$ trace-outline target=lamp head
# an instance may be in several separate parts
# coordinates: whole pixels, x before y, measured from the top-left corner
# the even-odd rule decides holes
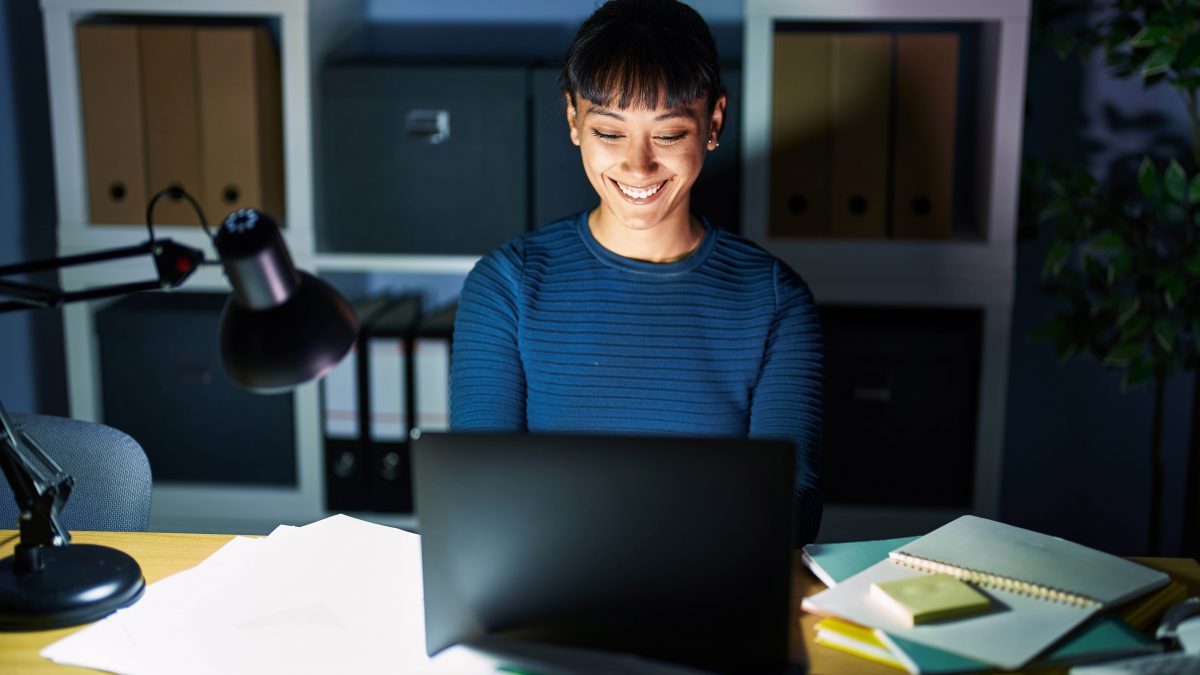
[[[276,222],[267,214],[251,209],[243,209],[228,215],[213,240],[234,292],[222,311],[219,330],[222,361],[227,376],[235,385],[260,393],[282,392],[326,374],[349,352],[357,336],[357,321],[350,305],[335,289],[313,275],[296,270]]]

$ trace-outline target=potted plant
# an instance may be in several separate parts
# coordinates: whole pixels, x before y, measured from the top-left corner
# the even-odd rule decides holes
[[[1106,69],[1117,77],[1139,77],[1146,86],[1168,86],[1179,92],[1190,126],[1190,146],[1165,157],[1161,150],[1143,155],[1134,172],[1113,167],[1102,182],[1087,170],[1031,164],[1027,172],[1028,199],[1037,204],[1037,223],[1053,228],[1053,239],[1043,262],[1043,290],[1063,300],[1054,318],[1038,328],[1035,336],[1055,342],[1061,359],[1078,353],[1094,357],[1106,366],[1124,371],[1123,388],[1150,386],[1155,394],[1150,438],[1151,500],[1147,550],[1157,553],[1161,533],[1164,468],[1162,443],[1165,380],[1180,370],[1196,374],[1200,351],[1200,148],[1200,125],[1197,96],[1200,85],[1200,0],[1104,0],[1088,3],[1039,1],[1035,7],[1035,45],[1050,43],[1064,57],[1073,53],[1085,57],[1101,49]],[[1200,427],[1193,407],[1192,434],[1187,460],[1183,550],[1195,555],[1198,546],[1200,471]]]

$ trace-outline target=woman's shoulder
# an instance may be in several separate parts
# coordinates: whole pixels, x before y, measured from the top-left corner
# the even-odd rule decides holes
[[[474,268],[501,271],[502,273],[519,275],[526,262],[531,256],[537,258],[547,251],[561,251],[564,247],[578,242],[578,221],[584,211],[557,220],[513,238],[481,258]]]
[[[717,237],[717,251],[729,264],[735,264],[742,274],[749,275],[756,272],[770,277],[777,290],[781,288],[795,288],[804,293],[808,293],[807,284],[796,270],[752,240],[738,233],[722,229],[712,228]]]

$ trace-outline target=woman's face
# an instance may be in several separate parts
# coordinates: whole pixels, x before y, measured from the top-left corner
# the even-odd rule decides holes
[[[588,178],[600,198],[604,218],[614,217],[618,223],[635,230],[649,230],[664,222],[689,222],[689,193],[699,174],[707,151],[715,147],[715,139],[723,121],[725,98],[720,99],[712,111],[708,110],[705,99],[699,99],[684,107],[669,109],[662,105],[656,109],[601,107],[577,96],[577,108],[567,95],[567,116],[572,142],[580,148],[583,165]]]

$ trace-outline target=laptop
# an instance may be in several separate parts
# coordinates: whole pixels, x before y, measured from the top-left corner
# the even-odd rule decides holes
[[[412,444],[416,508],[421,533],[427,651],[432,655],[449,646],[489,636],[619,652],[720,672],[786,672],[791,601],[793,448],[788,442],[740,439],[460,433],[419,435]]]

